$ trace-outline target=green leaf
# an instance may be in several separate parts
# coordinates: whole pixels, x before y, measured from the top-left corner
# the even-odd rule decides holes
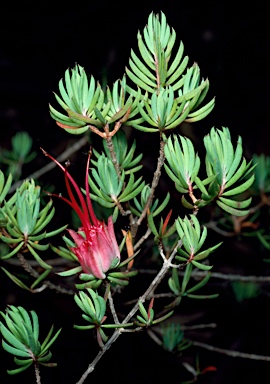
[[[251,176],[251,177],[242,184],[237,187],[223,193],[222,196],[230,196],[234,195],[239,194],[245,191],[253,184],[254,180],[254,175]]]
[[[16,356],[25,357],[29,358],[30,354],[29,353],[26,349],[26,347],[16,339],[16,342],[14,342],[13,343],[13,338],[11,339],[12,340],[8,339],[10,343],[11,341],[14,346],[16,344],[14,343],[18,343],[22,344],[22,347],[20,348],[16,348],[11,346],[4,341],[6,340],[2,340],[2,345],[5,350],[10,353]],[[1,328],[1,332],[5,338],[5,334],[3,332],[3,325]],[[13,336],[11,333],[10,334]]]
[[[153,215],[151,212],[147,217],[148,225],[152,232],[156,237],[159,237],[159,235],[153,220]]]
[[[27,369],[32,363],[33,362],[29,363],[19,368],[12,370],[7,370],[7,373],[10,375],[14,375],[19,373]]]
[[[9,272],[3,267],[1,267],[1,268],[13,282],[19,286],[20,288],[30,291],[30,288],[29,288],[20,280],[15,276],[13,275]]]
[[[217,201],[217,205],[225,211],[230,214],[236,216],[244,216],[248,214],[249,212],[249,210],[239,210],[231,207],[218,200]]]
[[[194,260],[192,260],[191,263],[196,267],[202,270],[207,271],[211,270],[213,266],[206,265],[198,262]]]
[[[78,273],[82,271],[82,267],[80,266],[76,267],[75,267],[66,271],[60,272],[57,273],[57,275],[64,277],[71,276]]]
[[[201,288],[205,285],[206,285],[209,280],[211,276],[211,273],[208,273],[200,282],[196,284],[192,287],[187,290],[186,293],[189,294]]]
[[[183,295],[184,291],[185,293],[186,287],[191,277],[192,269],[192,264],[190,263],[188,263],[185,270],[183,279],[181,287],[181,292]]]
[[[41,266],[45,269],[50,269],[53,267],[49,265],[40,258],[40,257],[31,246],[30,244],[27,244],[27,247],[30,252],[34,257],[36,260],[40,265]]]
[[[245,200],[241,201],[228,199],[221,196],[219,198],[220,201],[229,206],[233,208],[240,209],[247,208],[250,204],[252,200],[252,198],[251,197]]]
[[[138,302],[140,312],[145,320],[148,321],[148,314],[143,305],[141,301]]]
[[[51,339],[49,342],[49,338],[51,335],[54,327],[52,326],[49,332],[49,333],[43,343],[41,347],[42,353],[43,354],[48,351],[48,350],[55,341],[58,336],[60,333],[62,329],[61,327]]]

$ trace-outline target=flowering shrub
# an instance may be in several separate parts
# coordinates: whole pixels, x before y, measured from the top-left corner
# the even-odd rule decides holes
[[[88,149],[84,187],[80,187],[68,168],[68,158],[64,165],[42,148],[42,153],[59,167],[59,176],[65,179],[66,192],[60,194],[47,192],[41,195],[39,183],[30,178],[21,183],[12,195],[12,175],[0,171],[0,230],[2,271],[16,284],[30,293],[37,293],[49,287],[63,294],[72,294],[86,325],[73,325],[76,330],[94,330],[100,350],[78,381],[83,383],[112,344],[125,332],[137,332],[145,329],[150,336],[168,352],[183,351],[194,343],[186,338],[181,326],[172,320],[183,298],[196,299],[216,299],[217,293],[205,293],[204,288],[210,279],[213,266],[208,256],[222,249],[222,243],[207,244],[208,227],[226,236],[226,227],[237,235],[245,228],[255,228],[253,215],[264,205],[269,205],[269,159],[262,156],[249,161],[244,158],[241,136],[234,144],[228,127],[214,128],[204,137],[205,155],[203,162],[190,139],[175,131],[184,122],[190,124],[204,119],[214,108],[215,99],[207,100],[210,80],[201,78],[199,66],[195,64],[188,67],[188,57],[184,55],[183,42],[177,45],[176,32],[168,25],[164,13],[155,16],[152,12],[142,33],[138,33],[138,51],[131,50],[129,66],[121,79],[103,89],[93,76],[88,78],[84,69],[79,65],[67,70],[59,83],[59,91],[55,94],[56,106],[50,105],[50,113],[57,125],[56,129],[64,131],[71,135],[82,135],[93,144]],[[52,344],[61,337],[60,330],[52,337],[52,329],[43,343],[39,344],[39,324],[36,312],[28,312],[22,307],[9,306],[0,312],[4,320],[0,324],[4,350],[13,355],[19,369],[7,370],[11,374],[16,374],[35,364],[36,382],[40,382],[39,366],[55,367],[56,363],[49,363]],[[142,141],[146,132],[159,138],[156,167],[150,184],[146,180],[143,163],[145,153],[137,153],[137,144],[126,133],[131,130],[139,130]],[[59,197],[64,209],[71,208],[77,216],[77,227],[71,222],[58,229],[48,230],[56,212],[53,203]],[[179,217],[169,191],[164,199],[155,196],[162,177],[173,182],[184,215]],[[121,300],[121,295],[132,281],[136,282],[136,299],[132,308],[123,314],[116,309]],[[140,284],[140,270],[145,256],[156,274],[146,290],[142,290]],[[8,261],[15,256],[33,281],[28,284],[10,270]],[[25,161],[33,160],[36,154],[31,154],[31,139],[25,136],[22,148],[14,141],[17,157],[20,150]],[[167,279],[166,305],[161,311],[156,290]],[[61,271],[55,269],[46,256],[47,250],[53,250],[56,259],[64,260]],[[212,366],[200,371],[185,363],[185,368],[194,375],[194,382],[199,374],[216,370]],[[253,233],[265,247],[269,249],[268,237],[262,230]],[[200,214],[207,207],[213,207],[211,221],[207,222]],[[260,196],[260,204],[252,206],[252,196]],[[101,140],[105,152],[100,153],[95,144]],[[67,277],[69,290],[60,285]],[[62,234],[63,241],[58,243],[58,233]],[[194,281],[196,272],[200,278]]]

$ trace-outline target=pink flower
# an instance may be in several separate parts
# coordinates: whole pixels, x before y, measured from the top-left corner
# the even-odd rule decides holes
[[[114,231],[112,216],[109,217],[108,221],[108,225],[97,219],[93,210],[90,197],[88,178],[88,172],[90,160],[90,154],[88,155],[85,179],[86,201],[79,187],[66,169],[55,159],[50,155],[44,151],[43,151],[45,155],[51,158],[65,173],[65,180],[70,200],[60,196],[59,197],[70,205],[75,210],[81,221],[82,225],[76,233],[73,229],[68,231],[77,246],[69,249],[76,255],[84,273],[93,275],[99,279],[103,279],[106,277],[105,273],[109,270],[112,265],[117,265],[120,260],[120,253]],[[72,191],[70,183],[72,184],[78,196],[79,204],[78,204]]]

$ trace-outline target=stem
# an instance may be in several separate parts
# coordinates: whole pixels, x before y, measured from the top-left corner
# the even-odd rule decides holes
[[[115,324],[120,324],[117,314],[115,310],[113,299],[111,294],[111,290],[109,290],[108,294],[108,298],[111,311]]]
[[[238,357],[248,359],[266,361],[270,362],[270,356],[261,355],[245,353],[237,351],[220,348],[209,345],[208,344],[197,341],[192,341],[191,339],[191,343],[195,346],[197,346],[211,351],[216,352],[227,355],[233,357]]]
[[[117,173],[119,181],[121,178],[121,170],[116,157],[116,154],[113,143],[112,138],[111,136],[107,136],[106,139],[106,143],[110,153],[111,159]]]
[[[131,224],[131,230],[133,237],[134,237],[137,231],[138,226],[141,224],[147,213],[153,200],[156,187],[158,185],[161,174],[161,169],[164,163],[165,157],[164,151],[165,143],[161,138],[160,144],[159,157],[157,163],[157,167],[153,177],[150,193],[142,213],[138,220]]]
[[[32,292],[39,292],[47,288],[55,290],[60,293],[68,294],[70,295],[74,295],[74,291],[73,290],[64,288],[59,285],[56,285],[47,280],[44,280],[43,283],[42,287],[38,289],[32,290]],[[17,256],[20,261],[21,264],[25,271],[29,273],[30,275],[36,279],[37,279],[41,276],[40,275],[29,263],[20,252],[19,254],[18,252]]]
[[[35,372],[36,382],[37,384],[41,384],[41,379],[40,374],[39,367],[38,363],[36,363],[34,364]]]
[[[133,249],[134,251],[139,248],[142,243],[148,238],[151,233],[152,233],[150,228],[148,228],[146,232],[138,241],[134,246]]]
[[[153,280],[148,288],[145,292],[139,299],[131,310],[121,324],[127,323],[133,316],[137,311],[139,307],[139,301],[143,303],[147,298],[156,288],[164,277],[171,266],[171,262],[173,259],[181,242],[179,241],[169,257],[169,258],[164,260],[162,267],[157,275]],[[118,338],[124,330],[120,328],[116,329],[111,337],[104,346],[102,350],[98,353],[94,360],[89,365],[87,369],[77,383],[78,384],[82,384],[86,379],[90,373],[94,370],[96,365],[105,353],[110,347]]]
[[[270,281],[270,276],[261,276],[249,275],[229,274],[225,274],[218,272],[211,272],[211,278],[222,279],[220,280],[231,281],[241,281],[246,282],[265,283],[269,283]],[[196,278],[194,279],[203,278],[209,273],[209,271],[195,270],[193,271],[192,272],[191,277]],[[140,269],[137,271],[141,274],[155,274],[157,270],[149,269],[150,270],[144,269]],[[155,297],[174,297],[176,296],[172,293],[165,293],[163,294],[155,295]],[[183,277],[185,273],[186,272],[178,271],[178,275]]]
[[[110,135],[108,123],[104,128],[106,134],[105,138],[107,146],[108,150],[109,149],[111,160],[117,173],[119,182],[121,179],[121,168],[117,160],[116,153],[114,147],[114,145],[112,139],[113,135]],[[125,216],[131,213],[129,210],[125,211],[120,202],[116,198],[114,201],[120,212],[122,216]],[[113,132],[116,130],[116,133],[122,125],[122,121],[118,121],[115,125]],[[122,192],[125,188],[125,182],[122,189]]]
[[[60,162],[64,161],[70,156],[74,153],[78,151],[78,150],[89,142],[89,136],[85,134],[80,140],[76,140],[74,144],[73,144],[63,152],[57,157],[57,161]],[[40,169],[39,169],[27,177],[27,179],[37,179],[44,174],[53,169],[56,165],[54,162],[50,162]],[[24,180],[19,180],[10,187],[8,194],[13,193],[16,189],[18,187],[22,184]]]
[[[247,359],[265,361],[270,361],[270,356],[261,355],[245,353],[239,351],[231,350],[215,347],[211,345],[197,341],[188,340],[192,343],[192,345],[215,352],[227,355],[227,356],[244,358]],[[164,345],[163,344],[163,343],[155,333],[150,329],[146,331],[152,339],[154,341],[160,346]],[[210,326],[211,328],[215,327],[215,324],[202,324],[201,326],[197,326],[197,328],[205,328]],[[181,326],[181,330],[185,328]],[[193,328],[188,328],[191,329]]]
[[[37,278],[40,276],[38,272],[33,268],[32,267],[24,257],[21,253],[20,254],[18,251],[17,256],[21,264],[25,271],[29,273],[32,277]]]

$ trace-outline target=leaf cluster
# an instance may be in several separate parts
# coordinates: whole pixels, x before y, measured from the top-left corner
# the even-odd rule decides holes
[[[77,64],[72,70],[66,70],[64,78],[60,80],[59,85],[60,96],[55,95],[57,101],[66,114],[59,112],[50,104],[50,113],[59,126],[74,134],[80,134],[94,127],[99,130],[111,124],[122,123],[146,132],[161,132],[175,128],[184,121],[192,122],[200,120],[209,114],[214,106],[214,98],[202,107],[201,105],[207,94],[209,87],[209,80],[200,79],[200,69],[196,63],[187,69],[188,56],[183,57],[184,47],[182,41],[173,59],[172,52],[176,42],[176,32],[167,25],[166,16],[162,12],[160,17],[151,13],[148,19],[148,23],[142,34],[138,33],[138,41],[139,55],[132,50],[129,61],[130,69],[126,67],[126,74],[133,84],[132,86],[127,85],[125,74],[122,79],[115,82],[111,88],[107,86],[105,93],[92,76],[88,79],[84,69]]]
[[[64,226],[56,230],[49,232],[43,231],[52,219],[55,213],[55,209],[52,204],[52,200],[50,200],[44,208],[41,207],[40,202],[40,187],[35,185],[34,180],[25,180],[10,199],[6,201],[1,209],[1,214],[5,221],[4,224],[4,231],[0,229],[0,239],[11,247],[12,250],[7,254],[1,257],[3,259],[7,259],[17,254],[17,252],[27,249],[34,257],[43,268],[48,269],[52,267],[43,261],[35,250],[44,251],[48,249],[49,244],[43,244],[38,243],[42,240],[55,235],[64,230],[67,226]],[[2,194],[6,194],[6,187],[2,192]],[[6,186],[10,184],[8,179]]]
[[[236,149],[234,150],[231,140],[230,132],[228,128],[223,127],[222,130],[212,128],[210,134],[205,136],[204,141],[206,152],[205,160],[207,177],[202,181],[198,176],[201,162],[198,156],[195,152],[193,145],[190,139],[174,135],[174,141],[170,137],[167,141],[164,149],[167,162],[165,165],[165,169],[168,175],[175,183],[176,189],[183,194],[189,194],[192,201],[191,204],[183,195],[182,200],[183,205],[189,209],[197,209],[215,201],[219,207],[231,215],[240,216],[246,215],[249,211],[247,208],[251,202],[251,197],[242,199],[242,194],[250,188],[254,181],[254,174],[253,172],[255,165],[252,165],[252,160],[247,163],[246,159],[242,157],[243,153],[242,140],[240,136],[238,139]],[[200,196],[195,196],[196,189],[199,190]]]
[[[16,133],[11,140],[11,150],[1,149],[0,156],[0,162],[8,165],[6,173],[8,174],[11,173],[14,180],[20,179],[22,172],[22,166],[32,161],[36,156],[36,152],[32,151],[32,143],[33,141],[30,135],[26,131],[22,131]]]
[[[210,270],[213,266],[206,265],[200,262],[207,258],[209,254],[219,247],[223,243],[220,243],[204,251],[200,251],[206,239],[207,233],[207,229],[205,226],[201,230],[201,226],[196,216],[191,214],[189,220],[186,216],[183,220],[179,216],[176,222],[176,229],[178,233],[179,237],[182,242],[184,249],[180,248],[178,250],[179,255],[176,256],[176,259],[192,264],[196,267],[203,270]]]
[[[33,364],[41,364],[45,366],[52,367],[57,365],[54,363],[48,363],[52,356],[52,355],[49,349],[60,333],[61,329],[58,330],[52,338],[52,336],[54,327],[52,326],[43,343],[39,343],[39,321],[36,312],[30,310],[30,314],[23,308],[9,305],[5,313],[0,312],[5,321],[5,324],[0,321],[0,330],[3,336],[2,345],[5,350],[15,356],[13,361],[21,367],[16,369],[6,371],[11,375],[19,373],[23,371]]]

